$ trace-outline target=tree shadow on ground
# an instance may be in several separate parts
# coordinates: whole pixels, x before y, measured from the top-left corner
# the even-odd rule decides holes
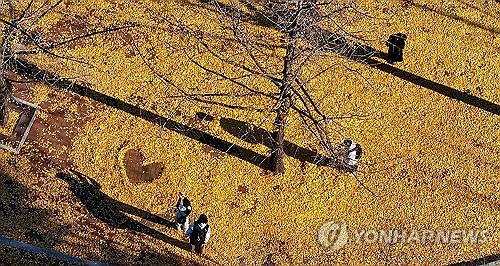
[[[69,188],[79,199],[91,214],[103,222],[114,228],[122,229],[126,229],[142,233],[182,249],[189,250],[190,248],[189,244],[180,240],[168,236],[156,230],[145,225],[126,215],[129,214],[145,219],[154,223],[169,227],[173,224],[168,220],[135,207],[118,201],[110,197],[101,191],[101,186],[95,180],[76,171],[70,170],[71,173],[58,172],[55,176],[68,184]]]
[[[45,197],[37,191],[31,189],[9,174],[12,163],[7,160],[6,165],[0,165],[0,235],[7,238],[45,249],[51,249],[57,246],[64,237],[70,233],[68,229],[59,223],[54,218],[54,214],[51,210],[33,206],[33,202]],[[47,265],[42,262],[51,261],[60,261],[58,260],[49,258],[43,255],[27,251],[4,244],[0,244],[0,264],[4,263],[16,265]],[[31,256],[24,256],[28,254]]]
[[[500,115],[500,105],[495,103],[439,83],[430,80],[407,71],[399,69],[392,65],[373,59],[376,57],[385,60],[387,59],[387,54],[365,44],[346,38],[340,34],[318,27],[313,27],[305,38],[310,41],[313,40],[318,47],[323,47],[323,51],[334,53],[352,60],[364,63],[371,67],[395,76],[448,97],[476,107],[496,115]],[[233,12],[239,12],[244,14],[245,21],[261,26],[276,29],[275,24],[266,17],[257,11],[253,13],[243,12],[220,2],[212,0],[201,0],[202,6],[215,7]],[[255,7],[246,7],[250,10],[257,10]],[[490,31],[492,29],[485,29]]]
[[[35,253],[22,249],[2,244],[0,244],[0,251],[1,265],[40,265],[44,266],[48,265],[69,266],[83,266],[83,263],[75,262],[70,262],[63,260],[55,258],[49,257],[43,254]]]
[[[245,122],[229,118],[220,118],[220,126],[227,132],[249,143],[256,144],[260,144],[272,149],[271,136],[272,133],[264,129]],[[297,159],[302,162],[307,162],[321,166],[327,166],[329,161],[328,159],[316,151],[307,149],[285,140],[284,143],[284,151],[286,155]]]
[[[492,34],[500,34],[500,29],[495,27],[490,27],[470,20],[448,12],[431,7],[429,5],[425,4],[420,4],[413,1],[403,0],[399,1],[403,1],[409,5],[419,8],[425,11],[432,12],[440,15],[446,17],[459,21],[466,24],[466,25],[470,26],[487,31]],[[480,10],[473,6],[464,2],[462,2],[468,6],[468,7],[473,8],[483,13],[483,14],[487,14],[491,16],[495,16],[494,14],[484,13],[486,12]]]
[[[371,58],[366,60],[366,63],[370,66],[374,68],[390,74],[410,82],[416,85],[426,88],[455,100],[460,101],[496,115],[500,115],[500,105],[486,100],[470,94],[438,83],[412,73],[399,69],[396,67],[386,63],[382,63],[374,59]]]
[[[2,172],[0,175],[0,231],[8,237],[14,238],[15,240],[27,242],[34,245],[41,246],[45,248],[51,248],[57,245],[58,240],[47,235],[62,237],[67,233],[65,229],[54,223],[48,219],[53,215],[47,210],[38,208],[31,206],[31,202],[37,199],[35,192],[31,193],[29,189],[7,174]]]
[[[22,74],[27,75],[37,81],[43,82],[51,86],[55,86],[61,89],[68,90],[102,103],[109,106],[158,125],[165,129],[173,131],[212,147],[220,151],[236,157],[248,162],[263,169],[268,169],[269,157],[217,137],[190,126],[177,122],[126,102],[99,92],[87,87],[62,79],[51,73],[41,70],[36,66],[26,61],[16,60],[16,67],[18,72]],[[305,159],[317,153],[315,151],[307,150],[289,142],[289,146],[288,151],[292,154],[304,153],[305,155],[300,155],[300,160],[313,162],[313,159]]]
[[[322,52],[334,52],[344,57],[358,61],[363,61],[373,56],[377,56],[380,52],[371,47],[352,40],[347,39],[344,35],[330,31],[314,25],[312,24],[304,34],[303,38],[310,41],[314,41],[314,47],[320,47]],[[273,12],[263,12],[248,2],[241,3],[251,12],[245,12],[236,8],[218,1],[212,0],[199,0],[202,4],[196,6],[207,7],[211,7],[215,8],[214,12],[221,12],[225,14],[240,14],[242,21],[248,22],[260,26],[280,30],[280,27],[285,25],[277,25],[275,21],[280,21],[279,16],[283,16],[284,14],[277,15]],[[189,5],[197,5],[185,0],[184,4]],[[380,56],[384,56],[383,52]]]

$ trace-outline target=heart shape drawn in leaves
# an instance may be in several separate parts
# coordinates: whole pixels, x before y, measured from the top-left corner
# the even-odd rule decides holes
[[[150,182],[160,177],[162,173],[164,168],[162,163],[158,162],[151,163],[147,165],[143,165],[144,157],[139,150],[131,150],[126,151],[124,159],[124,165],[126,172],[126,174],[130,182],[133,183]]]

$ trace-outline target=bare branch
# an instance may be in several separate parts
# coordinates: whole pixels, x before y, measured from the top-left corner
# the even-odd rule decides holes
[[[58,43],[53,44],[47,47],[47,49],[52,49],[66,44],[72,42],[82,39],[90,37],[96,35],[109,33],[115,31],[123,30],[124,29],[136,27],[138,25],[123,25],[125,26],[114,27],[101,30],[97,31],[90,32],[90,33],[78,36]]]

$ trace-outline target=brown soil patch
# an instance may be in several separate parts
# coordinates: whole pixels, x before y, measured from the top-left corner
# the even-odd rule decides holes
[[[40,103],[36,103],[40,108],[39,113],[27,137],[25,144],[21,149],[20,154],[29,158],[33,172],[40,173],[44,170],[53,169],[62,169],[71,168],[73,164],[71,156],[72,148],[72,141],[91,118],[90,114],[96,109],[98,105],[93,104],[87,99],[78,95],[59,89],[54,89],[54,92],[49,94],[46,101]],[[14,96],[23,100],[30,102],[32,101],[32,95],[35,88],[29,83],[16,83],[11,87]],[[67,105],[61,105],[60,102],[67,102],[68,98],[72,104],[76,103],[78,107],[76,110]],[[7,74],[17,80],[23,80],[22,77],[16,76],[12,73]],[[23,121],[19,121],[21,125],[25,123]]]
[[[70,155],[72,150],[72,141],[77,135],[79,130],[83,128],[88,121],[88,117],[85,109],[78,109],[78,118],[75,120],[69,119],[67,115],[70,111],[63,108],[53,108],[57,100],[52,97],[48,101],[40,104],[40,106],[47,115],[36,119],[27,140],[34,144],[32,154],[32,161],[37,167],[42,169],[48,166],[59,168],[71,168],[73,163]],[[78,96],[65,92],[63,96],[69,97],[83,106],[88,105],[85,100]]]
[[[87,16],[74,15],[73,17],[59,20],[53,25],[49,29],[45,37],[47,37],[49,41],[56,43],[79,36],[82,36],[89,33],[91,30],[89,29],[95,28],[95,25],[91,25]],[[73,49],[77,47],[82,47],[91,39],[87,38],[83,38],[70,42],[66,44],[66,47]],[[41,32],[41,29],[36,29],[36,32]]]
[[[238,188],[238,192],[244,193],[248,193],[249,190],[248,186],[244,185],[239,185]]]
[[[125,155],[124,161],[124,165],[126,172],[127,177],[128,177],[130,182],[134,183],[145,182],[150,182],[160,177],[163,172],[163,164],[158,162],[152,163],[147,165],[143,165],[144,158],[140,151],[134,150],[128,150]]]

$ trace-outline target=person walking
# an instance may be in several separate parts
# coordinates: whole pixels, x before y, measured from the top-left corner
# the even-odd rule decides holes
[[[362,155],[362,149],[360,144],[356,143],[352,139],[347,139],[337,147],[337,157],[336,161],[338,166],[342,169],[348,172],[357,172],[358,168],[357,164]]]
[[[392,34],[386,42],[386,46],[388,46],[388,56],[387,61],[392,64],[396,62],[402,62],[403,60],[403,50],[405,46],[405,42],[407,38],[406,34],[400,33],[395,33],[397,34]]]
[[[211,233],[211,229],[208,223],[208,218],[205,214],[201,214],[197,221],[196,221],[190,226],[185,235],[186,239],[189,239],[191,246],[191,251],[200,253],[204,255],[206,245],[210,237]]]
[[[184,231],[185,232],[187,231],[189,224],[189,216],[192,210],[191,204],[188,198],[181,192],[179,192],[179,197],[177,202],[176,205],[177,210],[176,215],[176,219],[174,225],[175,229]]]

